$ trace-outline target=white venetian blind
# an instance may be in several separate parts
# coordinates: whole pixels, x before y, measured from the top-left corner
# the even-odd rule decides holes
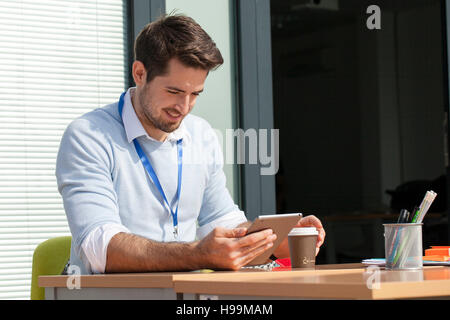
[[[69,122],[80,115],[97,107],[114,102],[125,88],[126,78],[126,54],[125,5],[123,0],[48,1],[22,0],[0,0],[0,299],[29,299],[30,294],[32,259],[33,251],[38,244],[49,238],[70,234],[61,198],[58,192],[54,173],[56,157],[61,136]]]

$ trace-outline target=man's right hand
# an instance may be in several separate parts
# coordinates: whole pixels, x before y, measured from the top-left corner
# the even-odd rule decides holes
[[[268,229],[253,233],[247,235],[247,228],[240,228],[228,229],[221,227],[217,227],[207,235],[207,236],[197,243],[197,247],[198,253],[208,268],[220,269],[237,270],[246,265],[257,256],[261,254],[266,250],[273,246],[273,242],[276,240],[276,236],[271,229]]]

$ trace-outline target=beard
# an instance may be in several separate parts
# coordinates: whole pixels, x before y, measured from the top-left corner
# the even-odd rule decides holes
[[[181,122],[184,118],[184,115],[180,120],[172,121],[163,119],[163,113],[167,111],[175,113],[180,113],[173,108],[165,108],[161,109],[159,114],[155,113],[155,108],[152,107],[151,103],[148,102],[146,90],[145,89],[140,92],[138,96],[139,102],[141,106],[143,115],[148,122],[154,127],[164,132],[169,133],[173,132],[175,130],[180,126]]]

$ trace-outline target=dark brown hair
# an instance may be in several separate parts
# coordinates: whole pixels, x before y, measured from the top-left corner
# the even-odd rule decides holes
[[[208,71],[213,70],[220,66],[223,62],[222,56],[214,41],[210,37],[192,18],[182,15],[167,15],[163,16],[157,20],[146,25],[137,36],[134,47],[135,60],[140,61],[144,64],[147,72],[147,83],[155,77],[166,73],[169,60],[173,58],[177,58],[184,64],[189,67],[200,68]]]

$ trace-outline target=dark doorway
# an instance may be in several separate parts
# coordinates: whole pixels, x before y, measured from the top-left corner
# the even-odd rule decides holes
[[[400,207],[412,210],[411,203],[420,203],[427,189],[434,188],[438,196],[424,222],[424,246],[448,244],[446,170],[448,166],[446,133],[447,99],[442,4],[439,0],[405,1],[317,0],[271,1],[274,119],[275,128],[280,129],[280,168],[276,177],[277,189],[277,212],[301,212],[318,216],[326,224],[327,240],[317,262],[358,262],[363,258],[384,257],[383,229],[382,223],[395,222]],[[381,29],[368,29],[366,22],[371,15],[366,12],[368,5],[378,5],[381,11]],[[395,192],[406,188],[407,193],[402,202]]]

